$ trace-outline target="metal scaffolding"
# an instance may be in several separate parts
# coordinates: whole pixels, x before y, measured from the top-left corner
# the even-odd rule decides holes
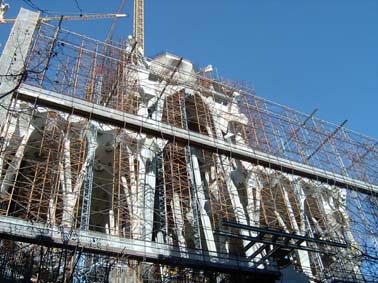
[[[105,278],[111,282],[212,282],[245,281],[254,278],[262,282],[273,282],[290,268],[305,275],[310,282],[365,281],[376,275],[377,242],[378,144],[376,140],[346,129],[343,123],[337,126],[316,118],[314,112],[308,115],[256,96],[253,90],[227,83],[196,72],[188,60],[169,54],[162,54],[153,59],[144,58],[128,41],[117,46],[95,40],[40,22],[31,36],[31,45],[27,47],[15,81],[2,100],[0,196],[1,243],[0,248],[0,278],[20,282],[25,278],[41,280],[96,282]],[[20,48],[15,40],[7,50]],[[23,32],[21,28],[11,34],[15,38]],[[13,75],[4,71],[3,77]]]

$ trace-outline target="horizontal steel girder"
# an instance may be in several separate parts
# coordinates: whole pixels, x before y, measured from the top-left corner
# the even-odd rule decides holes
[[[223,154],[230,157],[243,160],[268,168],[322,182],[344,188],[354,190],[371,195],[378,195],[378,186],[361,181],[304,164],[255,150],[245,145],[233,144],[226,141],[214,138],[147,118],[127,113],[80,99],[26,84],[21,84],[15,95],[15,98],[58,110],[119,127],[129,129],[171,141],[174,141],[208,150],[217,153]]]
[[[124,257],[173,266],[178,266],[196,268],[203,270],[212,270],[225,273],[230,273],[239,272],[251,274],[253,276],[263,275],[278,278],[281,273],[275,270],[259,269],[253,267],[253,262],[240,258],[234,258],[225,254],[216,253],[212,255],[208,252],[204,252],[200,250],[189,250],[185,253],[177,247],[156,242],[124,238],[103,233],[83,230],[57,227],[6,216],[0,216],[0,239],[5,239],[36,244],[44,246],[81,251],[87,253],[112,256],[120,258]]]

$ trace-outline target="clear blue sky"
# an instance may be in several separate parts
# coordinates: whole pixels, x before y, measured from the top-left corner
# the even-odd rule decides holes
[[[210,64],[216,67],[221,77],[241,81],[247,81],[253,85],[258,95],[309,114],[315,108],[319,109],[317,116],[337,124],[348,118],[347,127],[378,139],[378,0],[241,0],[237,1],[225,0],[196,0],[188,1],[166,0],[145,0],[145,39],[146,55],[150,57],[162,51],[167,51],[184,57],[200,67]],[[76,0],[55,1],[49,0],[30,0],[40,8],[58,14],[80,13],[79,6],[83,13],[110,13],[116,11],[121,0]],[[82,22],[65,22],[66,28],[100,39],[104,39],[111,23],[110,19]],[[132,18],[119,20],[114,37],[125,37],[132,32]],[[7,0],[11,7],[7,17],[15,17],[20,6],[28,7],[29,0]],[[10,30],[10,25],[0,25],[0,42],[3,46]],[[128,0],[124,12],[132,14],[132,0]]]

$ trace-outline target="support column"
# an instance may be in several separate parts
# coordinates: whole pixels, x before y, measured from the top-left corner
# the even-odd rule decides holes
[[[15,23],[13,27],[0,59],[0,105],[4,107],[0,107],[0,123],[3,123],[7,114],[6,110],[10,105],[13,90],[17,88],[25,74],[24,70],[25,68],[25,61],[32,39],[33,34],[38,22],[39,16],[39,12],[34,12],[21,8]]]

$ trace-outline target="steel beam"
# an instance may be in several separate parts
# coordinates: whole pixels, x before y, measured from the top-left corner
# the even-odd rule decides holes
[[[296,240],[295,245],[299,247],[301,243],[305,241],[314,243],[326,246],[330,246],[343,248],[347,248],[349,246],[345,243],[333,241],[316,239],[311,237],[294,234],[287,233],[260,227],[246,225],[234,222],[224,221],[221,223],[225,226],[233,228],[243,229],[272,236],[272,244],[276,243],[277,238],[282,238]]]
[[[318,253],[326,253],[331,255],[335,255],[337,253],[336,252],[328,250],[323,250],[319,248],[315,248],[299,245],[299,246],[295,244],[287,243],[284,241],[278,241],[272,242],[272,240],[268,239],[263,239],[256,237],[238,234],[222,231],[215,231],[214,234],[225,237],[239,239],[267,245],[271,245],[279,247],[283,249],[296,250],[301,250],[313,252]]]
[[[190,131],[151,119],[135,115],[92,103],[79,98],[72,97],[26,84],[21,84],[15,96],[18,99],[30,102],[87,118],[119,127],[126,128],[168,140],[178,142],[229,156],[233,158],[244,160],[264,167],[326,183],[332,185],[361,192],[370,195],[378,195],[378,186],[345,176],[304,164],[255,150],[245,145],[233,144],[229,142]]]
[[[216,257],[200,253],[196,250],[189,250],[185,254],[176,247],[169,245],[155,242],[123,238],[103,233],[91,231],[86,231],[78,229],[64,230],[56,226],[50,226],[6,216],[0,216],[0,238],[36,244],[51,247],[72,250],[80,250],[85,253],[88,253],[118,257],[124,257],[163,264],[174,266],[197,268],[201,270],[221,270],[226,273],[240,272],[252,274],[258,274],[270,276],[278,278],[281,273],[275,270],[259,269],[253,267],[253,263],[239,257],[234,258],[226,254]]]

